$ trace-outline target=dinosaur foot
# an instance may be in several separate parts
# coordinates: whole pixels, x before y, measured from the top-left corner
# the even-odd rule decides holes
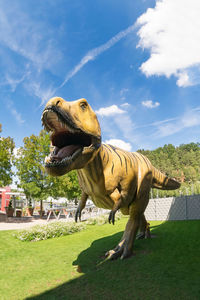
[[[145,239],[145,233],[143,232],[139,232],[141,233],[137,234],[136,238],[137,240],[144,239]]]
[[[115,221],[115,217],[116,211],[115,210],[111,210],[108,218],[109,223],[111,224],[111,221],[114,226]]]
[[[122,240],[117,246],[117,247],[113,249],[108,251],[107,253],[106,251],[105,257],[109,260],[114,260],[120,257],[120,259],[124,259],[129,257],[133,254],[132,251],[132,246],[130,250],[130,246],[128,249],[128,246],[125,240]]]
[[[139,232],[136,236],[137,241],[138,240],[143,239],[147,238],[145,239],[151,238],[150,228],[150,224],[148,222],[146,228],[144,231]]]
[[[152,237],[150,233],[150,231],[145,231],[147,232],[141,232],[138,234],[137,234],[136,238],[137,240],[144,239],[148,239]]]

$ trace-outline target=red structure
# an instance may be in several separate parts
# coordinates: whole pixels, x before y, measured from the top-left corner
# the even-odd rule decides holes
[[[0,209],[1,211],[5,211],[5,207],[8,206],[10,199],[10,195],[6,194],[6,193],[11,191],[11,188],[9,187],[3,187],[5,188],[0,188]]]

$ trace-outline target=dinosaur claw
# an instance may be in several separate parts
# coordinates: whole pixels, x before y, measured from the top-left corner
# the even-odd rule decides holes
[[[116,250],[118,251],[114,250],[109,250],[107,253],[106,251],[105,257],[109,260],[114,260],[120,257],[122,253],[123,249],[124,248],[119,248],[121,249]]]
[[[112,217],[112,223],[114,226],[115,220],[115,214],[113,212]]]
[[[111,211],[109,215],[109,218],[108,219],[110,225],[112,223],[114,226],[115,220],[115,214],[116,212],[112,210]]]
[[[118,245],[113,249],[106,252],[105,256],[107,260],[114,260],[120,258],[122,260],[131,256],[132,256],[132,249],[129,244],[129,239],[125,239],[127,238],[123,239],[122,239]]]
[[[75,215],[75,221],[77,224],[78,219],[77,212]]]
[[[146,238],[145,237],[145,233],[143,232],[139,232],[141,233],[137,234],[136,239],[138,240]]]
[[[107,251],[105,254],[106,259],[108,256],[109,258],[110,252],[110,251]]]
[[[78,208],[75,214],[75,222],[78,222],[78,218],[80,222],[81,220],[81,213]]]
[[[109,214],[108,220],[109,224],[111,224],[112,214],[112,210]]]

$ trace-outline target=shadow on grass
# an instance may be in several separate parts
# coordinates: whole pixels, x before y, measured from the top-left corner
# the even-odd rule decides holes
[[[121,237],[122,232],[94,241],[89,248],[80,253],[76,260],[73,262],[74,268],[74,276],[78,275],[77,271],[82,272],[81,276],[54,288],[39,295],[27,298],[36,300],[45,299],[127,299],[200,299],[199,276],[198,278],[200,264],[199,253],[200,253],[199,228],[200,221],[170,221],[153,228],[152,232],[156,239],[142,240],[135,241],[134,254],[131,258],[125,260],[107,261],[103,261],[103,256],[107,250],[111,249],[117,244]]]

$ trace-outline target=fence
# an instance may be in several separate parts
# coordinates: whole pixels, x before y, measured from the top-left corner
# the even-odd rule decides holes
[[[200,195],[194,195],[190,196],[172,197],[166,198],[162,198],[150,199],[149,203],[146,209],[145,214],[147,220],[187,220],[200,219]]]

